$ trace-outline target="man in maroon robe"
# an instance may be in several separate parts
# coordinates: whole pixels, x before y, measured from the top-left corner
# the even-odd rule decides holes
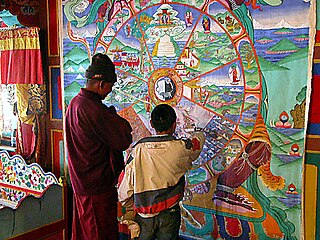
[[[70,177],[74,195],[74,201],[72,231],[72,240],[115,240],[119,238],[117,216],[117,191],[115,186],[117,181],[117,177],[124,166],[123,151],[127,149],[132,142],[131,127],[128,121],[118,115],[114,107],[108,107],[101,102],[112,90],[112,88],[117,79],[114,65],[108,56],[103,54],[98,53],[92,57],[92,62],[86,71],[87,82],[85,87],[81,89],[77,96],[72,99],[67,109],[65,127],[67,148],[68,152],[68,165]]]

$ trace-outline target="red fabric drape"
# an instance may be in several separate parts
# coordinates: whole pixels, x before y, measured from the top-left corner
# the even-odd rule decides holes
[[[24,159],[29,160],[32,156],[34,152],[35,148],[36,140],[36,136],[33,130],[33,125],[28,124],[21,122],[20,129],[20,136],[22,136],[20,141],[19,142],[18,152]]]
[[[26,28],[12,29],[0,30],[0,58],[1,62],[0,67],[0,80],[2,84],[43,84],[43,72],[41,58],[39,35],[39,28],[34,27],[30,28]]]

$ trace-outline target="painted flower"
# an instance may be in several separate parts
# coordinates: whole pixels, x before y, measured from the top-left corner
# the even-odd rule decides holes
[[[4,178],[5,173],[3,169],[0,169],[0,180],[3,180]]]
[[[40,182],[41,177],[40,174],[39,174],[34,170],[33,169],[31,174],[29,174],[29,176],[31,185],[36,186],[38,186]]]
[[[7,176],[7,178],[9,181],[10,182],[14,182],[16,179],[16,174],[14,170],[13,171],[13,166],[8,166],[7,168],[6,166],[5,172]]]
[[[16,161],[14,165],[14,169],[17,175],[18,176],[20,177],[24,175],[26,171],[26,166],[21,162]]]
[[[44,184],[47,186],[53,184],[55,182],[53,178],[51,177],[46,177],[44,181]]]
[[[10,201],[17,202],[19,199],[18,193],[17,195],[15,191],[11,191],[13,192],[10,192],[8,198]]]

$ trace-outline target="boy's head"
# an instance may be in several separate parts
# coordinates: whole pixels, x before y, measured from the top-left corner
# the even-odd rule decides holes
[[[153,110],[151,114],[151,126],[155,129],[157,133],[169,134],[173,134],[175,130],[176,124],[176,119],[177,117],[175,111],[170,105],[165,104],[161,104],[156,106]]]

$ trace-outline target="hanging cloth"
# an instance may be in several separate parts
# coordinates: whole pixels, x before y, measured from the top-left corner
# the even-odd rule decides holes
[[[43,72],[41,58],[39,35],[39,28],[35,27],[25,28],[10,29],[0,30],[0,82],[3,84],[43,84]]]
[[[45,84],[40,85],[34,84],[16,84],[17,107],[19,119],[19,124],[17,146],[17,152],[26,159],[32,158],[35,153],[36,162],[40,161],[37,156],[42,156],[43,152],[39,152],[42,150],[43,141],[45,141],[45,119],[43,116],[47,113],[46,104],[46,91]]]

